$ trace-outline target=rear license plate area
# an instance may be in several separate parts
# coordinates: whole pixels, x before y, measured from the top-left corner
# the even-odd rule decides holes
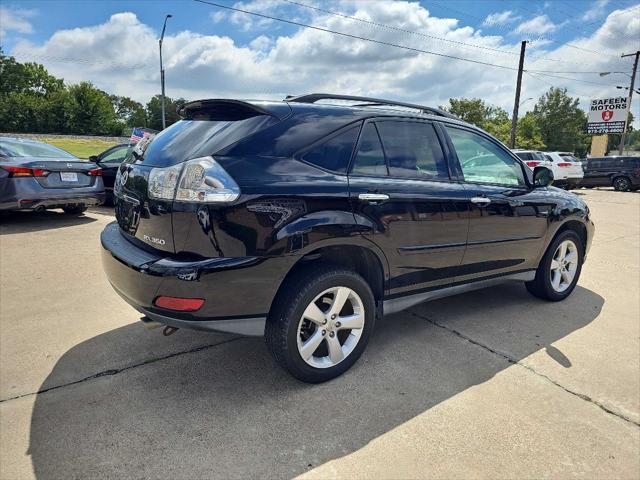
[[[60,172],[60,177],[62,182],[72,182],[77,183],[78,181],[78,176],[76,172]]]

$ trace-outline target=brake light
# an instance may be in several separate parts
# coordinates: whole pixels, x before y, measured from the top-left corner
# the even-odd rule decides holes
[[[88,171],[87,172],[88,175],[93,176],[102,176],[102,169],[100,168],[95,168]]]
[[[216,202],[230,202],[236,200],[240,194],[239,187],[230,175],[211,157],[203,157],[165,168],[154,168],[149,172],[148,187],[149,198],[180,201],[193,203]]]
[[[565,162],[562,162],[557,164],[559,168],[560,167],[569,167],[573,164]]]
[[[176,311],[193,312],[199,310],[204,305],[205,301],[204,299],[194,298],[186,298],[163,296],[158,296],[154,302],[154,304],[158,307]]]
[[[16,177],[42,177],[48,175],[50,172],[46,170],[40,169],[21,167],[7,166],[3,166],[2,169],[9,172],[9,177],[15,178]]]
[[[535,167],[541,163],[540,161],[526,161],[527,166],[531,167]]]

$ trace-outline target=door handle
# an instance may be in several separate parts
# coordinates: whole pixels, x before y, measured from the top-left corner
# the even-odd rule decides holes
[[[484,207],[490,204],[492,200],[486,197],[472,197],[470,200],[472,203],[480,207]]]
[[[358,199],[360,200],[372,202],[384,201],[389,199],[389,195],[385,194],[375,193],[362,193],[358,195]]]

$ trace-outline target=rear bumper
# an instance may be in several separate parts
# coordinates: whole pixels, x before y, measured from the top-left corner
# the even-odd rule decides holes
[[[297,258],[290,256],[260,258],[256,257],[216,258],[197,261],[182,261],[148,252],[130,242],[121,232],[116,222],[106,226],[101,235],[103,267],[110,283],[119,295],[146,317],[145,322],[151,321],[175,327],[250,335],[263,335],[264,325],[273,300],[282,280]],[[153,300],[162,295],[171,297],[201,298],[206,301],[198,312],[186,313],[156,307]]]
[[[33,177],[17,179],[0,179],[0,210],[19,210],[24,209],[31,210],[39,208],[53,208],[74,205],[94,206],[103,203],[105,199],[105,192],[101,179],[93,186],[74,189],[49,189],[41,187]]]

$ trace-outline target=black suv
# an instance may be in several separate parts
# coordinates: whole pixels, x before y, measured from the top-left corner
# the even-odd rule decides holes
[[[603,186],[605,187],[612,186],[618,191],[622,191],[637,190],[640,186],[640,157],[620,156],[612,156],[608,157],[592,157],[583,162],[584,176],[579,186],[589,188]]]
[[[595,231],[586,204],[575,195],[549,186],[552,177],[546,168],[533,174],[509,149],[488,134],[437,109],[363,97],[314,94],[274,101],[205,100],[188,103],[182,111],[183,119],[157,135],[148,145],[137,145],[119,169],[115,185],[117,223],[108,224],[101,236],[104,268],[115,291],[144,315],[143,322],[179,327],[265,336],[268,347],[279,364],[299,379],[310,382],[322,382],[345,372],[363,352],[378,316],[403,310],[420,302],[508,281],[524,281],[532,294],[555,302],[567,297],[575,286]]]

